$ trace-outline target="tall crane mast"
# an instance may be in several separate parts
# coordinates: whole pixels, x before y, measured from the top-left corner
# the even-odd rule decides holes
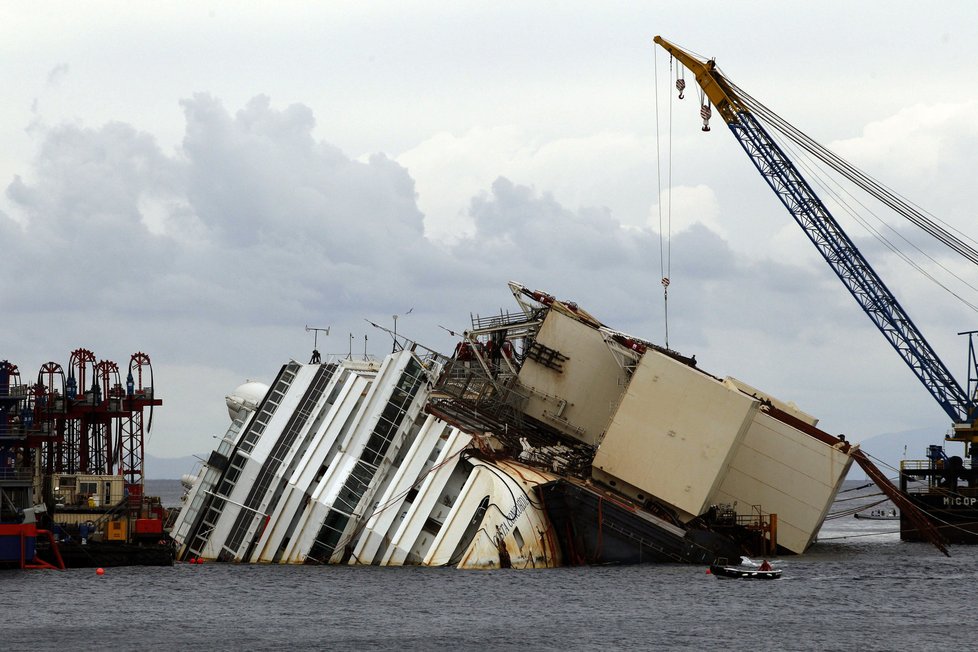
[[[871,320],[953,421],[956,440],[978,445],[978,424],[974,398],[962,389],[894,296],[863,256],[779,145],[775,142],[731,84],[716,68],[715,60],[701,60],[657,35],[654,40],[695,76],[706,97],[717,110],[764,179]],[[705,120],[710,113],[706,104],[703,111]]]

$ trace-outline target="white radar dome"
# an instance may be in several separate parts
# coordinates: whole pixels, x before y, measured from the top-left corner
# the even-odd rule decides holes
[[[249,381],[239,386],[226,397],[226,402],[230,418],[233,420],[239,416],[242,412],[249,412],[255,410],[262,399],[269,390],[269,386],[261,382],[248,380]]]

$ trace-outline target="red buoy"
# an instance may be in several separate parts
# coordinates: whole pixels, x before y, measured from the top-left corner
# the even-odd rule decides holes
[[[96,574],[100,576],[104,575],[104,569],[100,567],[101,568],[97,568],[96,573]]]

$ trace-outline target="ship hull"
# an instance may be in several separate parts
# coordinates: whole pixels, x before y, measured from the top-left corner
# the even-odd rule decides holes
[[[65,568],[87,568],[135,566],[173,566],[175,557],[174,546],[167,544],[140,544],[121,542],[90,542],[83,544],[76,542],[62,542],[57,545]],[[54,552],[42,542],[38,542],[38,556],[46,561],[54,563]]]
[[[958,495],[952,496],[942,493],[905,493],[906,498],[921,510],[948,543],[959,545],[978,545],[978,498]],[[907,516],[901,513],[900,520],[901,540],[911,542],[927,541]]]
[[[544,506],[566,563],[577,565],[663,563],[711,563],[719,557],[740,555],[739,547],[725,537],[708,531],[689,531],[651,515],[609,495],[579,483],[561,479],[538,487],[537,492]]]

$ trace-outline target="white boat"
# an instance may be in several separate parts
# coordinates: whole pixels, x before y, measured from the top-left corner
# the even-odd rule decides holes
[[[772,567],[766,560],[761,564],[752,563],[748,558],[742,558],[741,563],[734,565],[727,563],[725,559],[718,560],[710,566],[710,573],[714,576],[721,579],[736,579],[763,580],[780,579],[783,573],[782,569]]]
[[[853,515],[856,519],[871,520],[899,520],[900,517],[896,509],[875,509],[869,512],[858,512]]]

